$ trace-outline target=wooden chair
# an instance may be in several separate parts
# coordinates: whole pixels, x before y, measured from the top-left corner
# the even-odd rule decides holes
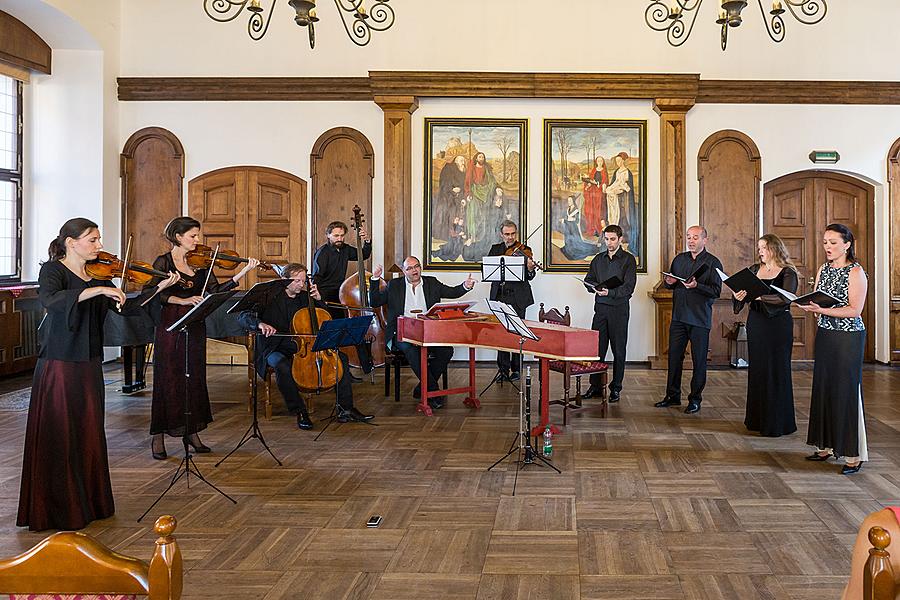
[[[177,522],[173,516],[161,516],[155,523],[154,530],[158,537],[150,563],[115,552],[86,534],[78,532],[59,532],[47,537],[29,550],[17,556],[0,560],[0,593],[9,594],[11,599],[35,598],[34,594],[40,594],[39,598],[67,598],[73,595],[85,600],[94,596],[111,600],[143,596],[153,600],[179,600],[182,594],[183,576],[182,556],[173,534]]]
[[[555,360],[549,362],[549,370],[563,374],[563,383],[564,395],[562,399],[551,400],[548,404],[563,405],[563,425],[567,424],[567,410],[577,410],[583,408],[581,392],[581,377],[585,375],[600,374],[601,380],[601,416],[605,417],[607,408],[607,363],[600,361],[569,361]],[[571,318],[569,306],[566,306],[564,315],[556,307],[545,311],[544,304],[540,302],[539,321],[559,325],[570,326]],[[575,396],[570,398],[571,382],[572,375],[576,382]]]
[[[387,349],[385,357],[385,385],[384,396],[390,396],[392,373],[393,371],[394,389],[394,396],[395,402],[400,402],[400,370],[402,366],[410,366],[403,353],[392,349]],[[448,388],[448,375],[446,369],[442,375],[443,390]]]
[[[897,600],[900,596],[900,590],[896,585],[889,554],[886,549],[890,545],[891,541],[889,532],[881,527],[876,526],[871,528],[868,533],[868,538],[873,547],[869,552],[869,557],[866,562],[863,577],[864,600]]]

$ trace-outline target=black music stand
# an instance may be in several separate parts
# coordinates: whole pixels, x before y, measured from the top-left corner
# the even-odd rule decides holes
[[[515,495],[519,471],[528,465],[547,466],[560,473],[559,469],[534,450],[531,441],[531,367],[527,367],[525,384],[520,391],[520,403],[519,428],[507,453],[486,469],[491,470],[518,450],[518,457],[516,461],[516,471],[512,495]],[[523,347],[526,339],[536,341],[541,340],[516,313],[512,306],[502,302],[488,301],[488,307],[508,332],[519,336],[519,351],[520,371],[523,367],[524,357]]]
[[[526,257],[521,255],[509,256],[501,255],[499,256],[483,256],[482,261],[482,281],[491,282],[496,282],[500,283],[499,297],[503,299],[506,282],[516,283],[526,281]],[[502,388],[504,380],[508,381],[516,390],[520,391],[519,386],[504,377],[499,365],[497,371],[490,382],[478,396],[484,395],[494,384],[499,382]]]
[[[374,318],[374,314],[363,316],[329,320],[321,323],[314,343],[311,352],[318,352],[332,349],[338,351],[342,347],[359,345],[365,338]],[[331,414],[324,420],[328,422],[322,430],[314,439],[315,442],[321,437],[330,425],[336,419],[339,406],[339,382],[337,378],[338,365],[342,361],[335,361],[335,402]],[[368,425],[375,425],[373,422]]]
[[[258,337],[260,331],[256,329],[247,332],[253,339],[253,355],[250,359],[252,372],[251,386],[252,414],[251,424],[236,446],[219,461],[215,464],[216,468],[251,439],[257,439],[276,462],[280,466],[284,466],[268,446],[259,427],[258,412],[258,388],[256,367],[259,354]],[[285,288],[294,280],[291,279],[275,279],[270,281],[257,283],[236,303],[225,312],[231,314],[254,309],[260,306],[266,306],[280,294],[284,293]]]
[[[232,296],[235,291],[227,291],[208,295],[180,319],[166,329],[169,332],[180,332],[184,334],[185,361],[185,377],[189,383],[191,376],[190,368],[189,331],[191,326],[202,322]],[[190,487],[190,476],[192,472],[198,479],[235,504],[236,500],[226,494],[204,477],[194,462],[189,444],[191,413],[187,390],[184,395],[184,433],[182,440],[184,451],[184,457],[173,475],[169,485],[141,516],[137,521],[140,522],[177,482],[183,475],[186,479],[188,488]]]

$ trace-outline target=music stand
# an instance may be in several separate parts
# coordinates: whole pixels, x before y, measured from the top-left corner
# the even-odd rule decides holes
[[[257,330],[247,330],[253,341],[253,355],[250,359],[252,372],[251,387],[252,415],[251,423],[237,445],[219,461],[215,464],[216,468],[251,439],[257,439],[276,462],[280,466],[284,466],[268,446],[259,427],[258,412],[258,388],[256,367],[259,355],[258,336],[261,331]],[[293,281],[290,279],[276,279],[265,282],[260,282],[256,284],[236,303],[226,311],[228,314],[239,313],[243,311],[252,310],[260,306],[266,306],[279,295],[284,293],[285,288]]]
[[[190,369],[189,330],[192,325],[201,323],[233,295],[235,291],[227,291],[207,295],[203,300],[192,308],[181,318],[165,330],[169,332],[180,332],[184,334],[185,361],[185,377],[187,381],[184,392],[184,433],[182,440],[184,451],[184,457],[173,475],[169,485],[136,521],[140,522],[177,482],[183,475],[186,479],[188,488],[190,487],[190,476],[192,472],[198,479],[235,504],[235,500],[206,479],[199,470],[194,462],[189,443],[191,415],[188,393],[191,374]]]
[[[501,256],[484,256],[482,260],[482,281],[500,283],[499,298],[504,297],[505,286],[507,282],[517,283],[526,281],[527,274],[526,257],[518,255],[512,256],[499,255]],[[497,371],[490,382],[479,395],[486,393],[494,384],[499,382],[502,388],[505,377],[499,365]],[[519,392],[519,386],[511,381],[506,380]]]
[[[559,469],[534,450],[531,441],[531,379],[530,366],[526,372],[525,386],[520,390],[519,428],[507,453],[486,469],[491,470],[507,458],[514,452],[518,451],[518,458],[516,462],[516,471],[512,495],[515,495],[519,470],[530,464],[541,466],[545,465],[560,473]],[[502,302],[487,300],[487,306],[508,332],[519,336],[519,357],[520,371],[523,367],[524,355],[523,348],[526,338],[535,341],[541,340],[516,313],[513,307]]]
[[[338,351],[342,347],[359,345],[365,338],[374,318],[373,314],[362,316],[328,320],[320,324],[319,330],[312,348],[311,352],[330,350]],[[336,418],[339,405],[339,383],[337,375],[339,361],[335,361],[335,402],[331,414],[325,419],[327,423],[322,430],[314,439],[315,442],[321,437],[330,425]],[[375,425],[373,422],[368,425]]]

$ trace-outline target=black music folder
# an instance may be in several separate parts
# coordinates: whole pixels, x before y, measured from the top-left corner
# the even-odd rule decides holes
[[[610,290],[619,287],[625,283],[618,275],[614,275],[603,281],[593,286],[586,281],[582,281],[585,288],[589,293],[593,294],[597,291],[604,289]]]
[[[771,293],[772,289],[755,275],[749,268],[745,268],[740,271],[730,276],[718,269],[716,270],[723,283],[734,292],[746,291],[747,295],[744,300],[746,302],[752,301],[761,296]]]
[[[807,305],[814,303],[823,308],[830,308],[840,303],[838,299],[823,291],[816,291],[800,296],[799,296],[773,285],[771,288],[791,302],[800,305]]]
[[[709,267],[708,263],[701,263],[689,276],[685,277],[681,277],[672,273],[667,272],[663,272],[663,275],[671,277],[683,283],[688,281],[693,278],[698,279],[707,271]]]

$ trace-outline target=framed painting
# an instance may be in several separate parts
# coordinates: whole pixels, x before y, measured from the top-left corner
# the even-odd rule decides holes
[[[556,120],[544,119],[544,264],[548,272],[571,272],[586,271],[593,257],[605,249],[602,230],[613,223],[623,229],[623,247],[636,256],[639,272],[647,272],[646,247],[647,197],[647,120]]]
[[[500,241],[499,229],[502,222],[508,220],[515,222],[522,236],[527,227],[524,221],[526,198],[527,119],[425,118],[425,154],[424,241],[423,258],[424,268],[438,270],[476,270],[482,258],[487,255],[491,246]]]

